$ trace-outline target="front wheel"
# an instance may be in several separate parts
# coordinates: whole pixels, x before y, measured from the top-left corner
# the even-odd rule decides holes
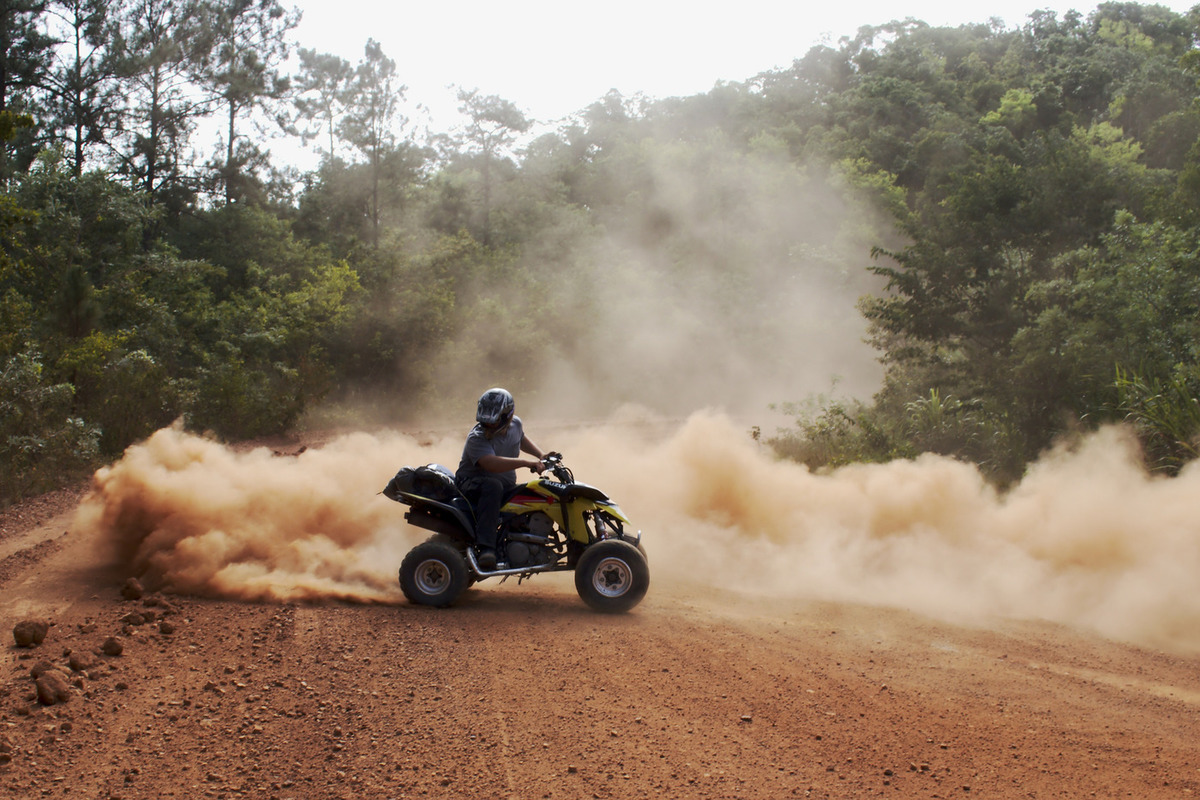
[[[446,541],[434,538],[415,547],[404,557],[399,572],[399,581],[404,594],[411,603],[437,607],[449,607],[468,586],[469,578],[466,560],[458,548]]]
[[[592,545],[582,553],[575,570],[575,582],[578,594],[589,607],[597,611],[607,613],[622,613],[630,610],[642,600],[649,588],[649,571],[646,559],[636,546],[620,540],[605,540]]]

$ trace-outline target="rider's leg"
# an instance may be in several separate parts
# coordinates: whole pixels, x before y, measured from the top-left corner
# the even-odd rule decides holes
[[[506,488],[500,479],[484,476],[472,479],[473,487],[477,493],[475,538],[477,546],[481,549],[480,558],[480,565],[485,568],[493,568],[496,561],[496,540],[499,521],[499,513]]]

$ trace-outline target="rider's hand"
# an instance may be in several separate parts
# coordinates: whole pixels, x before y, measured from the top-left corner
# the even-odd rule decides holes
[[[543,472],[545,468],[544,462],[540,460],[535,460],[529,465],[529,469],[535,473],[535,474],[539,474]]]

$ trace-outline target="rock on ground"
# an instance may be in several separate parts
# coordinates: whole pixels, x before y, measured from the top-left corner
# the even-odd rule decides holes
[[[43,643],[50,627],[48,622],[37,620],[23,620],[15,625],[13,629],[13,636],[17,646],[27,648],[34,647]]]

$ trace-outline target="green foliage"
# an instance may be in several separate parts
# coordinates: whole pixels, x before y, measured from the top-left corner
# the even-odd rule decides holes
[[[889,422],[861,402],[842,398],[817,397],[801,404],[787,403],[780,408],[783,412],[795,418],[795,429],[782,429],[765,441],[776,454],[805,464],[815,470],[838,467],[861,462],[878,462],[913,456],[917,452],[886,426]]]
[[[245,343],[250,351],[249,358],[236,343],[223,343],[197,371],[192,383],[195,396],[188,405],[187,423],[193,429],[213,432],[220,436],[233,440],[286,431],[296,420],[303,409],[302,399],[296,391],[297,371],[280,362],[264,363],[252,340]]]
[[[1170,471],[1194,456],[1200,301],[1200,161],[1196,16],[1134,3],[1103,3],[1087,16],[1037,11],[1018,29],[991,23],[945,28],[910,20],[863,26],[856,36],[803,53],[789,67],[717,86],[703,95],[654,101],[610,92],[552,131],[529,138],[532,122],[512,101],[463,89],[461,130],[419,141],[404,119],[402,77],[377,43],[369,40],[359,65],[304,49],[294,106],[283,105],[289,78],[280,71],[295,17],[276,2],[139,2],[79,10],[111,15],[113,28],[75,27],[104,56],[54,89],[40,3],[17,3],[7,12],[10,71],[0,101],[0,355],[5,371],[5,436],[21,480],[4,484],[18,494],[177,420],[233,439],[283,431],[324,400],[375,403],[391,420],[463,379],[532,391],[548,376],[579,379],[595,411],[622,400],[700,405],[715,384],[735,384],[757,398],[775,375],[840,373],[841,340],[860,338],[863,316],[886,373],[871,400],[825,397],[785,408],[797,424],[769,440],[776,451],[818,467],[938,452],[974,461],[1000,482],[1017,478],[1026,462],[1065,432],[1122,418],[1138,426],[1152,462]],[[321,139],[324,160],[307,175],[270,178],[266,151],[247,135],[250,119],[279,118],[291,132]],[[214,106],[193,103],[199,87],[219,105],[223,147],[205,164],[192,162],[192,135]],[[74,114],[48,115],[54,92],[88,102]],[[125,102],[94,102],[115,85]]]
[[[62,352],[55,365],[55,373],[70,377],[71,385],[75,387],[75,406],[101,433],[99,442],[101,453],[110,456],[118,454],[130,443],[145,438],[159,428],[171,423],[181,408],[176,382],[151,353],[144,349],[130,350],[132,335],[128,332],[96,332],[70,343]]]
[[[1118,397],[1117,408],[1135,428],[1143,445],[1150,469],[1175,474],[1186,463],[1200,457],[1200,386],[1200,371],[1194,366],[1185,367],[1181,365],[1168,378],[1145,378],[1135,373],[1118,368],[1115,381]]]
[[[984,126],[1001,126],[1006,128],[1018,139],[1032,131],[1037,121],[1036,117],[1037,111],[1033,94],[1027,89],[1012,88],[1007,90],[1001,100],[998,108],[985,114],[981,121]]]
[[[188,425],[230,438],[242,438],[283,431],[295,423],[309,401],[327,392],[334,376],[327,356],[354,317],[355,300],[360,290],[357,274],[346,265],[314,260],[315,254],[294,241],[286,230],[280,230],[276,239],[259,238],[259,254],[272,256],[274,272],[253,261],[243,262],[247,289],[215,304],[204,322],[203,340],[195,370],[185,375],[184,388]]]
[[[55,488],[79,477],[82,470],[94,465],[98,449],[99,430],[70,412],[74,389],[69,383],[48,383],[39,354],[28,351],[6,359],[0,372],[0,505],[5,505],[28,494]]]
[[[33,117],[28,114],[17,114],[7,109],[0,112],[0,142],[8,142],[14,138],[18,130],[33,128],[35,123]]]
[[[38,88],[45,80],[53,54],[55,40],[45,32],[41,19],[48,7],[40,0],[7,0],[0,8],[0,55],[2,66],[0,70],[0,185],[5,185],[25,168],[36,152],[34,114],[39,105]]]
[[[1178,466],[1191,434],[1185,425],[1196,381],[1179,379],[1197,359],[1196,209],[1195,150],[1182,154],[1192,141],[1194,82],[1185,75],[1196,30],[1184,17],[1156,7],[1111,3],[1100,6],[1085,26],[1077,17],[1037,12],[1019,36],[995,31],[902,29],[881,49],[874,49],[871,28],[845,50],[861,72],[831,104],[874,109],[845,115],[849,141],[860,147],[858,175],[880,168],[906,190],[906,208],[888,205],[910,241],[900,249],[877,248],[874,271],[888,281],[886,293],[865,298],[861,305],[889,371],[884,388],[869,407],[830,402],[823,412],[803,415],[784,445],[811,440],[828,462],[893,456],[907,447],[949,453],[976,461],[1002,481],[1018,476],[1024,463],[1077,423],[1095,424],[1121,417],[1139,421],[1153,459]],[[1137,379],[1112,380],[1113,369],[1136,370]],[[849,120],[869,120],[876,129],[860,130]],[[969,117],[967,98],[976,102],[976,118]],[[955,77],[948,93],[941,87],[951,72]]]
[[[1020,440],[1005,414],[989,410],[981,403],[968,403],[932,388],[926,396],[895,404],[889,401],[890,390],[886,389],[873,406],[843,398],[814,398],[803,404],[785,404],[781,410],[795,419],[795,429],[783,429],[766,442],[778,455],[803,462],[812,469],[833,468],[859,462],[878,462],[914,457],[920,453],[931,452],[970,460],[997,483],[1004,484],[1019,478],[1024,462]]]
[[[0,358],[6,359],[15,355],[31,338],[33,318],[33,307],[29,300],[10,286],[0,298]]]
[[[335,380],[328,356],[354,315],[360,289],[357,274],[347,264],[332,262],[322,250],[294,238],[286,221],[262,209],[234,206],[221,208],[176,231],[176,239],[202,258],[184,260],[172,249],[146,242],[156,217],[144,198],[92,172],[74,179],[52,158],[20,185],[17,195],[32,212],[11,213],[4,231],[10,257],[3,277],[8,288],[0,307],[4,346],[11,352],[31,332],[42,339],[47,353],[45,375],[72,392],[65,412],[83,420],[103,453],[111,455],[181,416],[195,426],[236,438],[280,431],[294,422],[310,400],[325,393]]]
[[[337,151],[336,133],[339,119],[350,101],[350,85],[356,74],[350,63],[341,57],[301,47],[298,52],[301,73],[297,77],[294,87],[295,94],[296,122],[289,126],[291,132],[298,133],[304,142],[323,137],[327,143],[327,155],[329,163],[335,159]]]

